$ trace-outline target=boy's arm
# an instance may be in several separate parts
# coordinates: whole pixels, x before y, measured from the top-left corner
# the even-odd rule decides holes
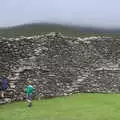
[[[33,92],[34,94],[36,90],[34,89],[36,88],[33,88]]]
[[[24,92],[27,93],[27,88],[26,89],[25,87]]]
[[[10,81],[8,81],[8,85],[9,89],[11,86],[10,85]]]

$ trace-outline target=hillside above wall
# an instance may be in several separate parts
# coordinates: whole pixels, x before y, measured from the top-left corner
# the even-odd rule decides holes
[[[14,26],[12,27],[0,28],[0,36],[5,37],[12,37],[27,36],[31,36],[35,35],[46,34],[50,32],[60,32],[65,35],[70,36],[87,37],[93,36],[97,36],[101,35],[102,36],[106,36],[119,37],[120,33],[120,29],[112,29],[92,27],[87,26],[73,25],[65,24],[49,23],[29,23],[31,24],[26,24]]]

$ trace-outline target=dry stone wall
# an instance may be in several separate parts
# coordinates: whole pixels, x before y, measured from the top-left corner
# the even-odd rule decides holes
[[[59,33],[49,33],[51,34],[46,34],[38,36],[26,37],[22,36],[18,38],[0,38],[0,76],[5,75],[9,79],[10,83],[10,87],[7,92],[7,101],[23,100],[25,99],[24,90],[27,81],[32,81],[33,85],[36,89],[36,93],[33,97],[38,99],[59,96],[67,95],[78,92],[102,92],[104,93],[115,92],[119,93],[120,89],[119,87],[120,83],[119,57],[117,58],[115,63],[107,53],[111,52],[111,53],[115,58],[115,53],[110,47],[111,43],[113,43],[113,38],[99,37],[81,38],[64,36]],[[100,48],[102,48],[102,42],[105,50],[101,51],[100,52]],[[104,56],[107,54],[108,57]],[[114,48],[115,50],[115,45]]]

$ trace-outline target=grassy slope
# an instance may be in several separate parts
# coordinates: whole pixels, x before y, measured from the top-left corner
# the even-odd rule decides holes
[[[52,99],[38,101],[34,101],[33,103],[33,107],[28,109],[25,102],[21,102],[0,106],[0,120],[119,120],[120,118],[120,95],[118,94],[78,94],[80,95],[75,95],[67,97],[56,98]]]
[[[35,23],[37,24],[33,23],[35,24],[27,24],[14,27],[5,28],[1,28],[0,31],[0,36],[9,37],[23,36],[28,36],[37,35],[42,33],[55,32],[60,32],[66,35],[73,36],[79,36],[84,37],[96,35],[99,36],[99,35],[103,36],[101,35],[112,36],[119,36],[120,30],[107,30],[95,28],[85,27],[65,25],[56,24],[42,23]]]
[[[69,28],[68,26],[64,26],[57,24],[48,24],[44,23],[46,24],[27,24],[19,26],[9,28],[5,29],[1,29],[0,32],[0,36],[10,37],[14,37],[22,35],[24,36],[28,36],[37,35],[42,33],[43,35],[43,33],[56,32],[60,32],[64,33],[68,35],[74,35],[79,31],[72,29],[74,28]]]

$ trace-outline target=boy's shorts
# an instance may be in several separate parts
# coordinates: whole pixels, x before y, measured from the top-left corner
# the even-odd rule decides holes
[[[30,100],[32,100],[32,95],[30,93],[28,96],[27,94],[27,99]]]

